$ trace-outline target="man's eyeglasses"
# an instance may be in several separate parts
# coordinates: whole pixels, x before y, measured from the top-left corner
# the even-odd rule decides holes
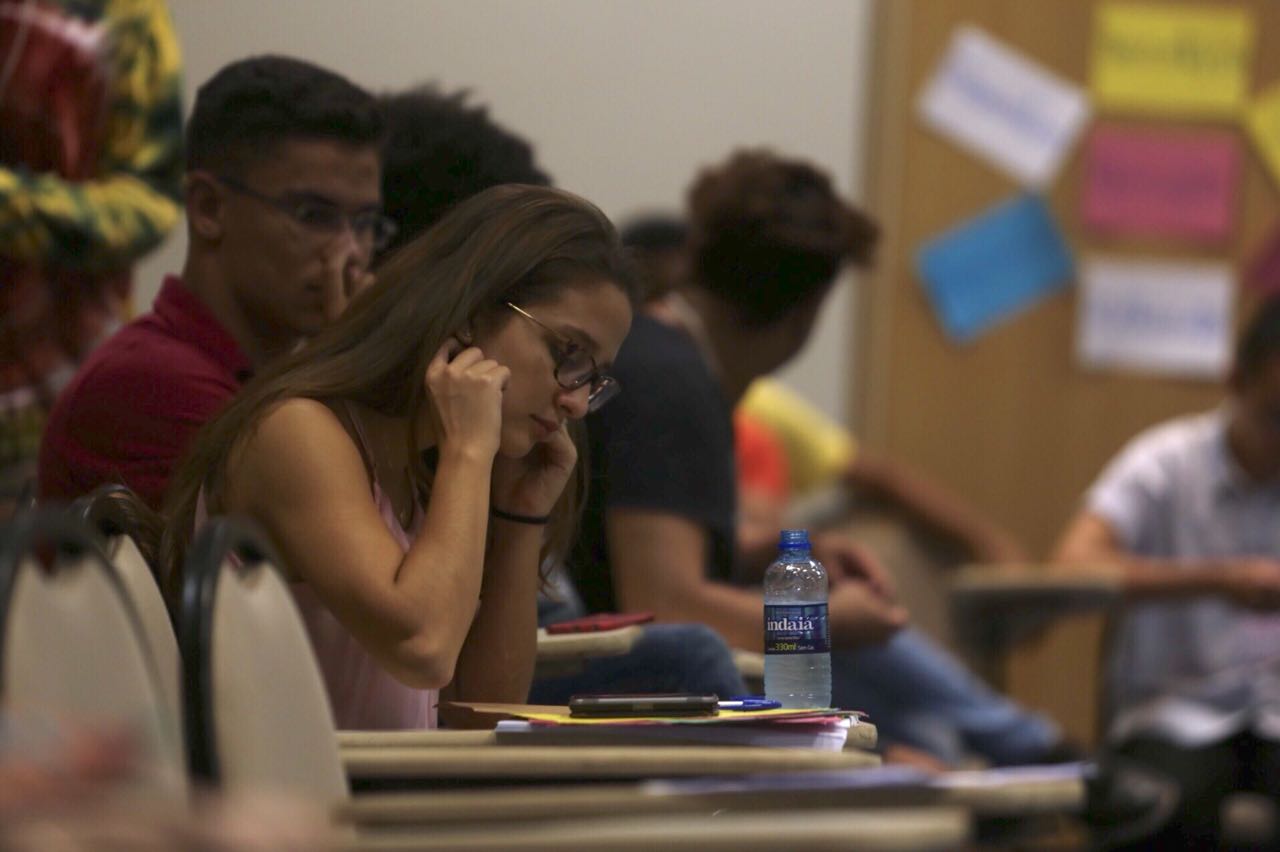
[[[304,194],[298,195],[272,196],[256,191],[234,177],[217,176],[218,181],[233,191],[272,207],[288,216],[306,229],[325,235],[337,236],[348,224],[357,238],[371,238],[373,247],[380,250],[388,244],[397,232],[396,223],[377,209],[368,209],[350,213],[331,200],[319,196]]]
[[[593,357],[579,344],[564,334],[552,328],[512,302],[506,302],[508,307],[546,331],[556,340],[558,345],[551,349],[556,366],[554,375],[558,384],[565,390],[574,390],[589,385],[588,412],[596,411],[620,392],[621,387],[618,381],[609,375],[601,373]]]

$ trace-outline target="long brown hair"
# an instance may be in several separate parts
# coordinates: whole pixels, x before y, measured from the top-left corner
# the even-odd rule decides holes
[[[505,302],[534,305],[554,298],[567,287],[589,282],[610,282],[635,299],[635,284],[613,225],[596,206],[570,193],[546,187],[511,184],[493,187],[466,200],[379,268],[376,283],[355,299],[343,317],[296,352],[262,370],[218,417],[203,427],[170,485],[161,553],[172,595],[180,589],[181,562],[195,525],[197,502],[202,493],[209,515],[223,512],[227,462],[234,446],[253,429],[275,402],[301,396],[328,403],[347,399],[389,416],[414,418],[429,401],[423,381],[429,361],[449,338],[469,326],[493,325],[511,320]],[[580,470],[553,510],[545,556],[562,556],[571,543],[582,502],[582,470],[587,454],[576,428]],[[423,462],[414,429],[406,429],[412,479],[418,494],[429,490],[431,474]]]

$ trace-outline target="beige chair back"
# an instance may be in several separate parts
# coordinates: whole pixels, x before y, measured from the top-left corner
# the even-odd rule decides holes
[[[326,690],[304,625],[289,590],[261,538],[245,524],[218,517],[207,524],[193,544],[184,570],[180,644],[183,663],[189,756],[193,773],[226,789],[276,788],[331,805],[349,796]]]
[[[179,650],[171,618],[152,570],[132,536],[116,535],[108,538],[105,547],[107,557],[116,570],[124,590],[138,616],[143,635],[157,666],[160,690],[166,706],[176,722],[182,715],[181,676]]]
[[[176,722],[182,718],[180,660],[172,619],[153,566],[148,561],[139,542],[146,542],[148,553],[157,550],[162,527],[161,518],[127,487],[119,484],[108,484],[77,500],[71,508],[73,514],[85,520],[103,538],[103,549],[116,571],[141,623],[144,637],[157,664],[163,697]]]
[[[107,730],[123,726],[136,741],[144,770],[137,783],[149,792],[185,796],[185,773],[179,726],[161,697],[156,663],[141,635],[140,621],[110,564],[95,544],[89,528],[62,513],[40,512],[21,517],[0,534],[0,598],[3,608],[0,656],[0,686],[6,710],[18,717],[50,718]]]

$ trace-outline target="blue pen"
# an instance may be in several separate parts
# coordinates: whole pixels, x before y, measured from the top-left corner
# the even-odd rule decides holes
[[[749,711],[756,710],[777,709],[781,707],[780,702],[757,696],[739,696],[717,702],[719,709],[724,710]]]

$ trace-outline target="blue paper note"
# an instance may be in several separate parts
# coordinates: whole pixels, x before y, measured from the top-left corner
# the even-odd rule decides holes
[[[994,324],[1011,316],[1067,285],[1073,274],[1072,255],[1046,204],[1038,195],[1025,194],[1003,203],[924,244],[916,254],[917,269],[945,332],[956,342],[969,342]]]

